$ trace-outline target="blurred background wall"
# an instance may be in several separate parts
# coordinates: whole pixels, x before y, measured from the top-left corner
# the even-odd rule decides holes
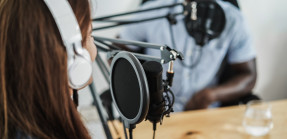
[[[287,10],[285,6],[287,5],[287,1],[285,0],[239,0],[242,10],[248,22],[254,38],[254,45],[257,51],[258,57],[257,56],[258,78],[257,83],[254,91],[260,95],[263,99],[267,100],[271,100],[287,98],[287,46]]]

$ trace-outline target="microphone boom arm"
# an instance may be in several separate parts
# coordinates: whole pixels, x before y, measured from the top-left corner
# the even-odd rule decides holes
[[[119,39],[115,39],[107,38],[103,37],[93,36],[96,44],[100,50],[105,50],[103,51],[107,52],[108,59],[112,58],[119,52],[123,50],[120,50],[114,49],[116,46],[110,44],[104,43],[107,42],[125,45],[132,45],[137,46],[143,48],[147,48],[156,49],[161,51],[161,57],[156,57],[143,54],[136,53],[130,52],[133,54],[139,59],[141,60],[152,61],[156,61],[161,63],[164,64],[171,62],[177,59],[178,58],[183,61],[184,57],[182,53],[165,45],[161,45],[149,43],[134,41],[123,40]],[[102,44],[110,48],[112,47],[113,49],[109,49],[103,48]],[[170,64],[171,66],[173,65],[171,64]]]
[[[165,8],[169,8],[179,6],[183,6],[187,4],[183,3],[176,3],[174,4],[168,5],[156,7],[146,9],[131,11],[132,12],[128,12],[112,15],[106,16],[93,19],[91,20],[94,21],[106,21],[104,20],[112,18],[117,17],[124,16],[132,14],[134,14],[138,13],[151,11]]]
[[[179,2],[181,3],[176,3],[168,5],[151,8],[139,10],[135,10],[135,11],[128,12],[112,15],[101,17],[93,19],[92,20],[93,23],[99,22],[114,23],[113,25],[108,25],[100,27],[93,28],[92,30],[94,31],[99,30],[106,29],[119,26],[125,25],[139,23],[154,20],[165,18],[174,17],[178,15],[182,15],[185,14],[185,10],[184,6],[188,5],[185,3],[187,2]],[[144,19],[136,20],[112,20],[111,18],[119,17],[133,14],[145,12],[157,10],[167,8],[177,7],[175,6],[182,6],[184,10],[181,12],[170,14],[170,13],[166,15],[153,17]]]
[[[134,55],[136,57],[141,60],[151,61],[155,61],[160,63],[161,61],[161,59],[157,57],[151,56],[146,55],[137,53],[129,52],[130,53]],[[107,57],[110,58],[114,57],[117,53],[121,52],[121,50],[113,50],[107,53]]]

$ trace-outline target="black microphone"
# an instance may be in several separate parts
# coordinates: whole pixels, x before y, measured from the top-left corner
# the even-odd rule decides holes
[[[131,134],[136,124],[140,123],[144,118],[152,122],[153,123],[154,137],[155,135],[156,125],[159,121],[161,124],[164,116],[169,117],[169,113],[173,111],[172,107],[174,103],[174,96],[170,88],[172,83],[173,72],[171,71],[170,75],[167,80],[162,80],[162,74],[163,70],[162,66],[159,62],[153,61],[149,61],[142,64],[139,61],[134,55],[128,52],[123,51],[116,54],[111,65],[111,74],[110,78],[111,82],[110,86],[112,99],[123,121],[125,128],[129,128]]]
[[[143,68],[145,72],[147,79],[149,88],[150,98],[150,104],[148,114],[146,118],[147,119],[153,123],[155,124],[161,121],[162,116],[165,110],[165,102],[163,96],[163,92],[164,92],[162,76],[163,69],[161,64],[157,62],[153,61],[148,61],[143,64]]]

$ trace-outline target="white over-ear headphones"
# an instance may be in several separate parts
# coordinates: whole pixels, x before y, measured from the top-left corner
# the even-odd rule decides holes
[[[90,78],[92,74],[92,64],[89,53],[87,50],[82,47],[82,37],[79,25],[70,5],[67,0],[44,0],[54,19],[56,23],[63,41],[64,45],[65,45],[68,57],[68,71],[69,83],[70,87],[74,89],[78,89],[83,87],[86,85]]]

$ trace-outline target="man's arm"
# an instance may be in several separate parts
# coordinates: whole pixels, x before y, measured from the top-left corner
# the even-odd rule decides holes
[[[247,62],[242,63],[238,64],[232,64],[230,65],[235,74],[234,76],[224,83],[212,88],[207,88],[195,94],[186,105],[184,109],[186,110],[201,109],[206,108],[211,104],[214,102],[218,101],[223,102],[229,102],[237,99],[245,95],[251,91],[255,85],[257,76],[256,67],[256,60],[254,59]]]
[[[213,89],[215,94],[215,101],[228,102],[229,102],[238,98],[246,95],[246,94],[251,92],[255,85],[257,76],[256,65],[256,59],[254,59],[247,62],[242,63],[238,64],[232,64],[231,67],[234,72],[235,72],[235,76],[233,77],[228,81],[218,86]]]

